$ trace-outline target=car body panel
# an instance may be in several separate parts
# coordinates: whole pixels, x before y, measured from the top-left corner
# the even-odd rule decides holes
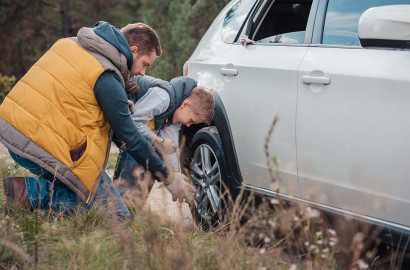
[[[299,69],[297,128],[298,171],[302,194],[304,199],[364,214],[410,226],[410,215],[400,215],[410,208],[409,192],[410,186],[410,161],[408,157],[410,145],[407,141],[410,136],[410,76],[410,53],[402,51],[382,50],[355,48],[335,48],[323,46],[324,47],[310,47]],[[318,74],[331,79],[330,85],[313,84],[309,85],[302,82],[302,76]]]
[[[229,124],[221,138],[225,150],[229,144],[230,154],[225,160],[238,158],[231,164],[239,164],[240,172],[230,174],[241,177],[243,187],[272,196],[282,196],[311,204],[330,211],[362,220],[375,224],[410,232],[410,198],[407,194],[410,189],[410,165],[406,155],[410,152],[410,145],[407,141],[410,131],[410,76],[410,50],[395,50],[391,48],[381,48],[365,49],[360,46],[322,45],[323,28],[328,4],[328,0],[313,0],[304,40],[306,44],[250,44],[245,47],[237,43],[227,44],[220,39],[224,16],[237,1],[232,1],[220,14],[209,29],[188,61],[188,76],[198,80],[199,85],[212,89],[216,92],[224,113],[218,114],[217,122]],[[280,118],[269,143],[269,155],[277,158],[279,165],[278,185],[271,185],[264,147],[270,126],[277,112]],[[241,28],[241,34],[246,34],[248,27]],[[220,117],[228,118],[221,121]]]
[[[278,188],[281,192],[299,197],[300,195],[297,177],[295,134],[295,124],[297,93],[297,69],[307,50],[308,46],[254,45],[243,46],[235,44],[219,60],[218,68],[231,67],[238,71],[238,76],[229,76],[217,75],[223,83],[220,88],[216,89],[222,99],[229,119],[237,153],[238,160],[242,175],[246,178],[247,183],[255,186],[274,189]],[[268,171],[267,161],[276,156],[280,167],[278,169],[279,175],[277,185],[273,187]],[[276,114],[280,116],[280,121],[276,125],[269,144],[269,156],[265,155],[264,148],[269,129]]]

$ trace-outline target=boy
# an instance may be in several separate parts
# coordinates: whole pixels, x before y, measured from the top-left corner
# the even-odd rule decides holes
[[[197,82],[191,78],[185,77],[177,77],[168,82],[148,76],[138,76],[133,79],[140,88],[136,93],[127,96],[135,105],[135,112],[132,112],[132,117],[136,126],[141,133],[162,155],[167,164],[169,164],[174,172],[181,172],[178,150],[179,132],[182,124],[188,127],[192,124],[205,123],[209,125],[212,120],[214,112],[214,99],[211,91],[205,88],[197,87]],[[123,185],[131,187],[135,185],[135,179],[132,175],[137,163],[126,151],[122,150],[118,158],[115,172],[114,179],[121,177],[122,182],[119,189],[120,193],[124,193],[126,189]]]

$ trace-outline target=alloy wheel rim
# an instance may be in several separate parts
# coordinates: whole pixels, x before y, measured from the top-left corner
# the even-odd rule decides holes
[[[220,167],[215,153],[212,148],[205,144],[201,144],[196,150],[193,156],[193,160],[191,166],[191,178],[194,185],[198,192],[198,197],[194,199],[195,209],[202,219],[209,220],[216,216],[219,208],[220,200],[219,195],[221,188],[221,176]]]

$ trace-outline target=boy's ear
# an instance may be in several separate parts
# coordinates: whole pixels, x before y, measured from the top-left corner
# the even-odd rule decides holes
[[[191,105],[191,101],[187,99],[185,99],[182,104],[183,107],[190,107]]]

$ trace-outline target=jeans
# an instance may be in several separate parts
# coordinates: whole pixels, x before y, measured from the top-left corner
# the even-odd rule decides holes
[[[108,208],[108,202],[113,202],[115,213],[121,219],[130,217],[130,213],[120,194],[115,187],[112,181],[105,171],[103,175],[93,201],[87,205],[68,187],[64,183],[58,179],[55,179],[53,188],[52,185],[54,178],[54,174],[53,174],[31,161],[14,153],[9,150],[9,152],[14,161],[31,172],[40,177],[25,177],[25,182],[29,201],[32,207],[46,210],[50,208],[57,212],[73,212],[77,207],[88,209],[95,205],[97,208],[103,206]]]
[[[141,199],[148,195],[151,190],[153,186],[155,181],[149,176],[139,173],[135,171],[139,165],[132,156],[128,154],[126,150],[121,150],[121,151],[117,159],[114,175],[114,180],[120,179],[120,182],[118,182],[118,191],[126,197],[128,195],[125,195],[127,191],[134,191],[133,198],[139,198]],[[141,202],[145,202],[145,199],[141,201]],[[138,171],[141,172],[141,170]]]
[[[124,194],[127,190],[131,188],[135,188],[136,184],[137,184],[133,176],[133,172],[138,164],[132,156],[127,153],[127,151],[122,149],[119,155],[118,156],[115,168],[114,175],[114,179],[118,179],[121,178],[121,183],[118,188],[120,194]]]
[[[120,154],[118,156],[115,168],[114,175],[114,179],[118,179],[120,177],[124,180],[126,180],[128,184],[133,185],[132,181],[133,177],[132,174],[135,168],[138,164],[132,156],[128,154],[126,150],[121,150]]]

